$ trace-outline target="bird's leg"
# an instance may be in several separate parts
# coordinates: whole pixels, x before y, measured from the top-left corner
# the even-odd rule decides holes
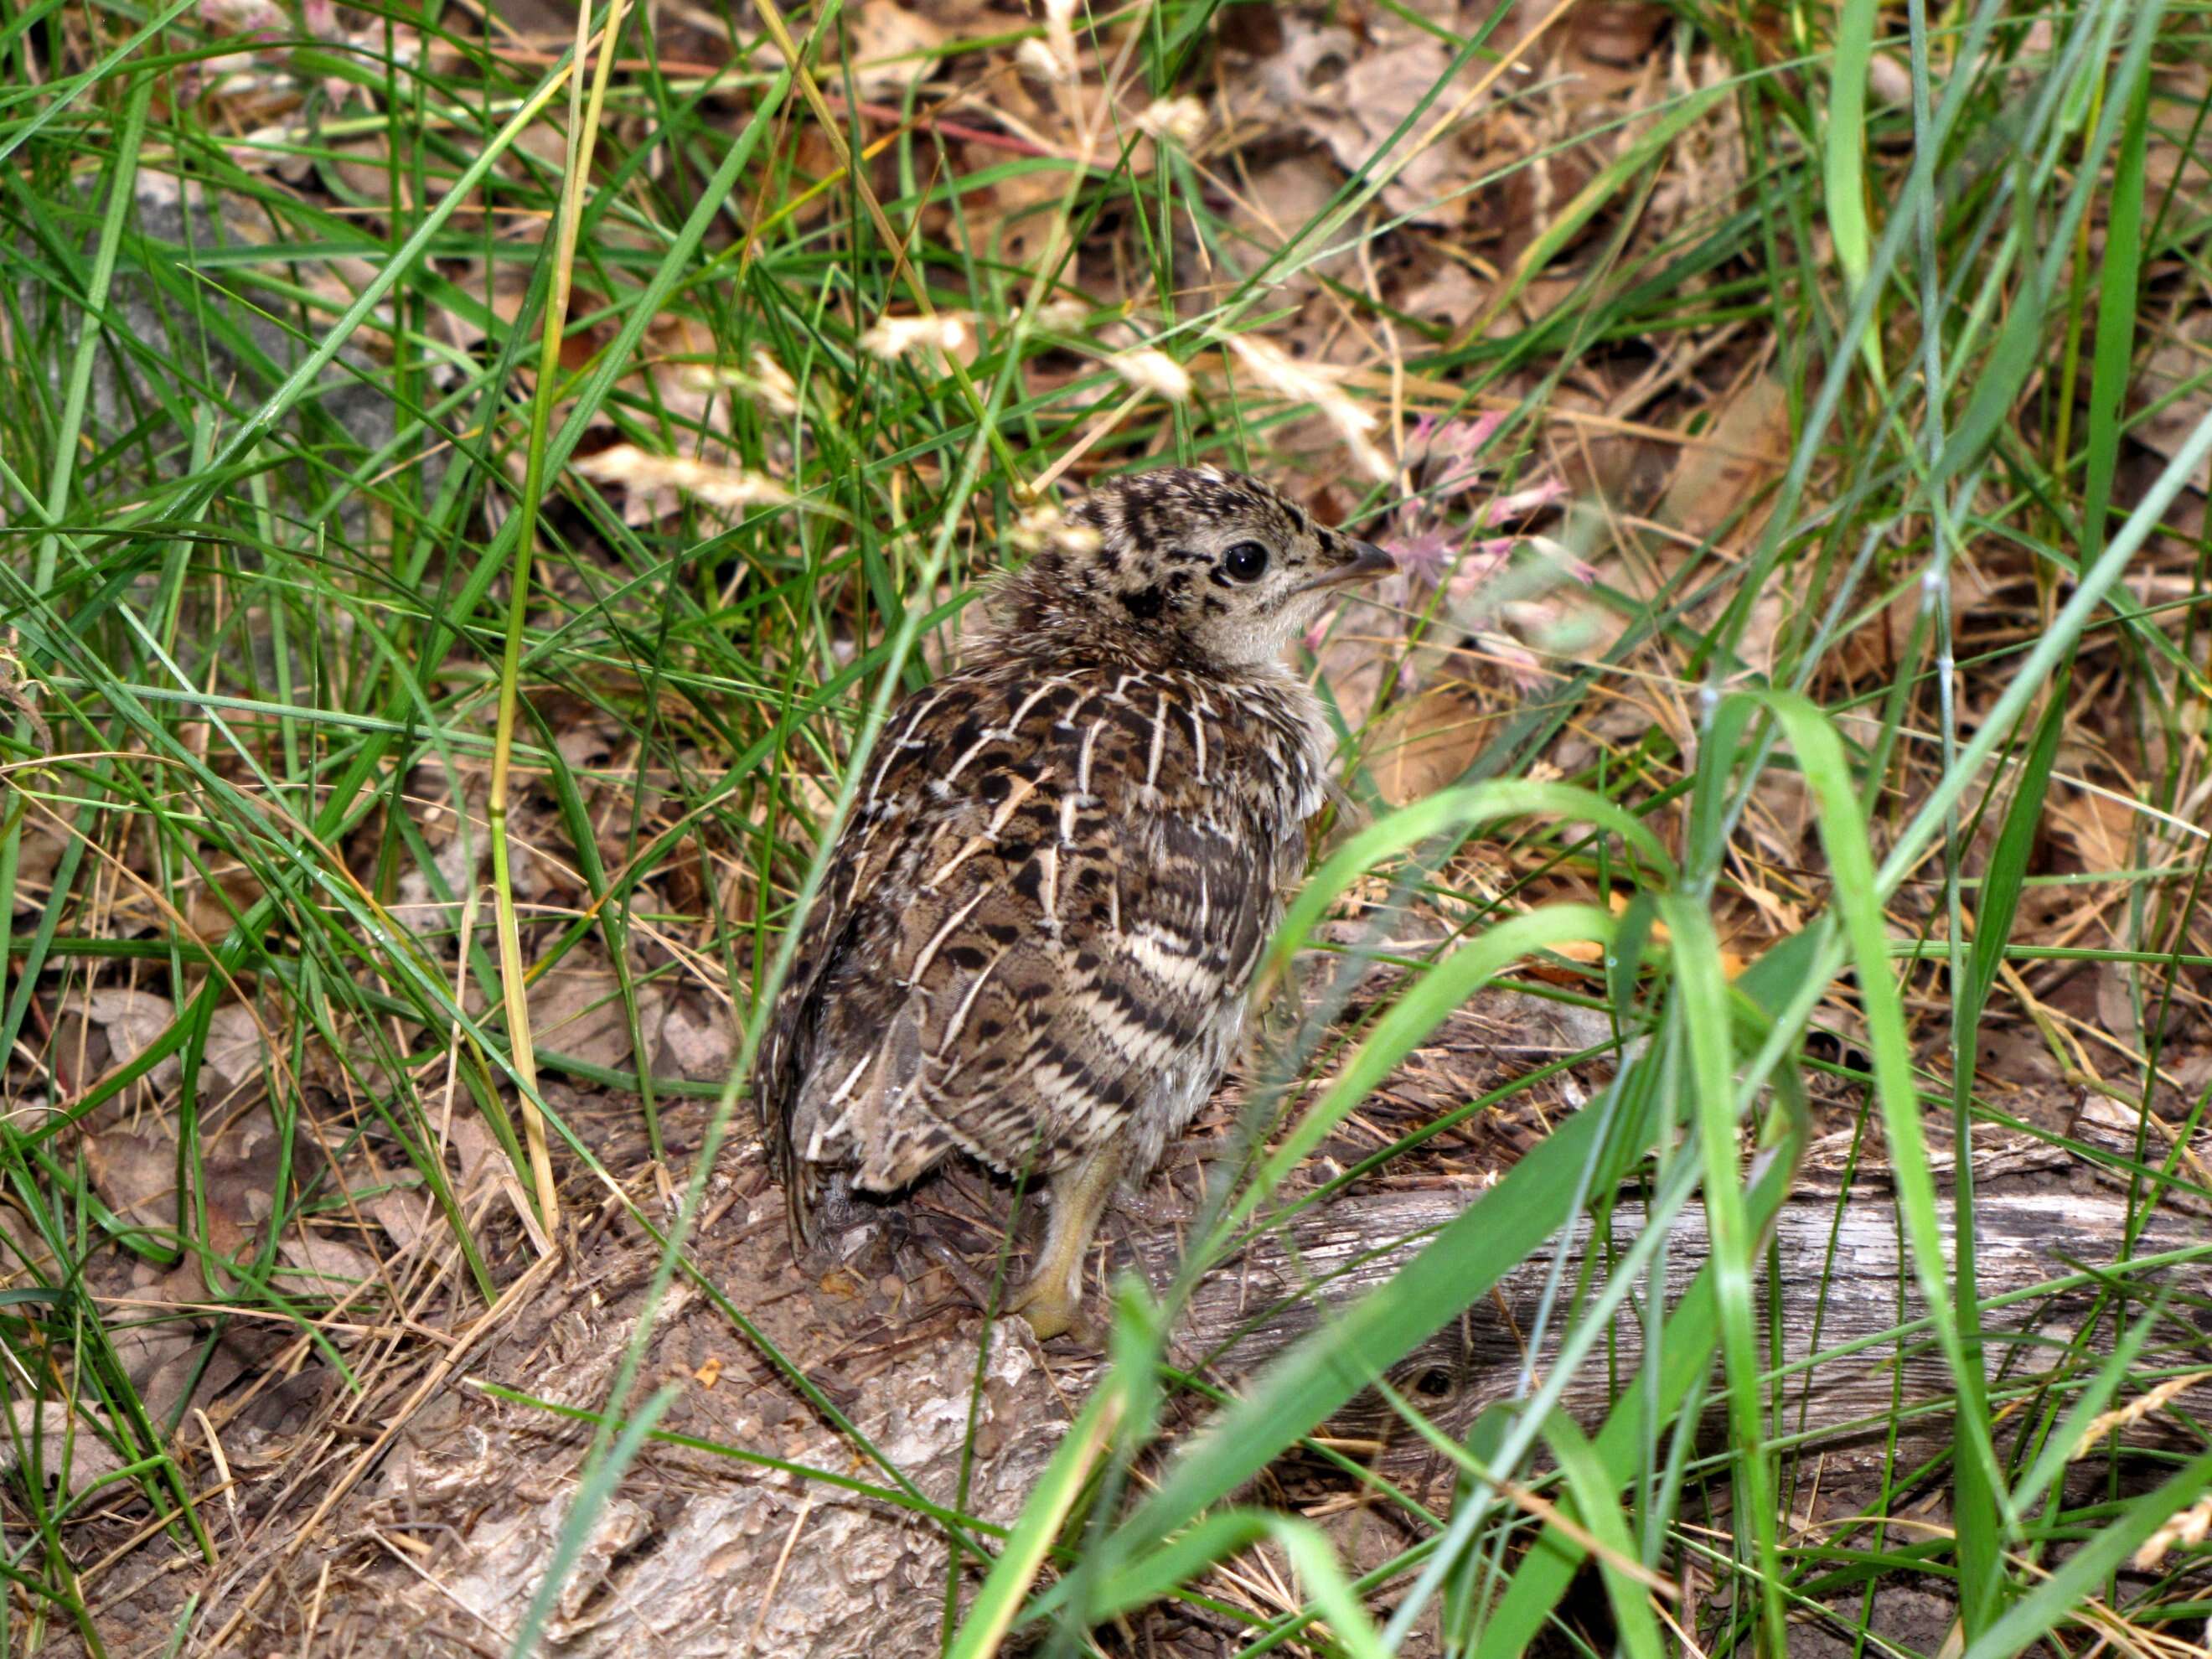
[[[1023,1313],[1041,1340],[1076,1329],[1081,1312],[1081,1281],[1084,1260],[1121,1167],[1122,1156],[1120,1146],[1109,1143],[1052,1182],[1049,1224],[1034,1272],[1009,1304],[1009,1311]]]

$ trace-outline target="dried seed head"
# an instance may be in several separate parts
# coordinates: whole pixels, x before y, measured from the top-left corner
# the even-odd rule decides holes
[[[2087,1425],[2070,1452],[2069,1461],[2077,1461],[2087,1455],[2108,1435],[2128,1428],[2160,1411],[2182,1393],[2212,1376],[2212,1372],[2200,1371],[2168,1378],[2143,1395],[2116,1408],[2100,1413]]]
[[[753,396],[773,414],[787,416],[798,413],[799,403],[796,384],[788,371],[769,354],[764,347],[755,346],[751,359]]]
[[[1053,58],[1060,67],[1060,80],[1073,80],[1077,70],[1077,48],[1073,23],[1077,0],[1045,0],[1045,33],[1043,43]]]
[[[2209,1497],[2170,1518],[2140,1547],[2132,1561],[2137,1571],[2153,1571],[2168,1551],[2179,1547],[2191,1547],[2212,1534],[2212,1497]]]
[[[1265,387],[1290,402],[1310,404],[1332,425],[1364,471],[1381,481],[1394,477],[1393,469],[1370,437],[1377,417],[1358,404],[1338,382],[1340,372],[1332,366],[1301,363],[1273,343],[1254,335],[1221,335],[1229,349]]]
[[[962,350],[969,339],[967,322],[957,314],[940,313],[932,316],[883,316],[860,337],[861,348],[887,361],[900,359],[919,349],[927,348],[948,355]]]
[[[1134,389],[1174,402],[1182,402],[1191,395],[1193,383],[1186,368],[1166,353],[1152,347],[1119,353],[1107,360],[1117,374]]]
[[[1047,40],[1033,37],[1022,41],[1016,52],[1016,60],[1022,70],[1036,79],[1051,83],[1066,82],[1073,78],[1073,62],[1061,60]]]
[[[1194,149],[1205,131],[1207,118],[1204,105],[1194,95],[1158,99],[1136,118],[1139,129],[1157,140],[1170,140],[1186,150]]]
[[[1050,332],[1066,334],[1082,334],[1094,309],[1087,301],[1070,296],[1063,295],[1045,301],[1036,307],[1034,322],[1036,327]]]
[[[788,416],[798,413],[799,406],[794,380],[763,347],[755,346],[748,369],[716,365],[689,364],[678,370],[678,381],[687,390],[703,393],[726,387],[739,392],[774,416]]]
[[[1050,548],[1064,553],[1079,555],[1095,552],[1101,544],[1101,534],[1091,526],[1068,522],[1056,504],[1047,500],[1032,506],[1019,516],[1009,531],[1008,539],[1019,550],[1032,554]]]
[[[682,457],[653,456],[630,444],[621,444],[570,463],[575,473],[596,482],[619,483],[635,495],[665,487],[676,489],[712,506],[732,508],[784,504],[791,500],[789,492],[778,482],[763,475]]]

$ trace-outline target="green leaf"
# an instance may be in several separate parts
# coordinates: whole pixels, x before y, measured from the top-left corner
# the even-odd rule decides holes
[[[1567,1481],[1578,1520],[1600,1547],[1597,1563],[1616,1621],[1618,1637],[1630,1659],[1660,1659],[1669,1651],[1651,1605],[1652,1587],[1617,1501],[1620,1485],[1580,1427],[1563,1412],[1554,1410],[1547,1418],[1542,1433]]]
[[[1703,1167],[1710,1244],[1735,1458],[1737,1513],[1749,1516],[1766,1642],[1778,1652],[1787,1645],[1779,1585],[1783,1576],[1771,1498],[1771,1472],[1762,1438],[1760,1376],[1764,1370],[1755,1336],[1753,1276],[1761,1244],[1749,1221],[1738,1182],[1741,1165],[1730,1029],[1718,941],[1707,910],[1684,896],[1668,894],[1659,902],[1658,914],[1673,935],[1674,974],[1679,994],[1674,1009],[1686,1038],[1687,1114],[1695,1125]]]

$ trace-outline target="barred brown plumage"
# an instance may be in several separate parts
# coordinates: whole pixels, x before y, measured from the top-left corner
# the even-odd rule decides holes
[[[1104,481],[1067,514],[1068,530],[999,587],[990,628],[969,662],[894,710],[810,915],[760,1057],[755,1098],[781,1170],[797,1241],[811,1246],[854,1218],[853,1192],[896,1193],[957,1151],[1006,1172],[1051,1176],[1051,1225],[1036,1270],[1015,1301],[1042,1337],[1069,1329],[1079,1310],[1081,1261],[1115,1180],[1142,1177],[1206,1098],[1231,1061],[1256,957],[1305,863],[1304,825],[1321,804],[1330,742],[1315,695],[1279,660],[1336,586],[1390,569],[1389,555],[1334,531],[1259,480],[1206,468],[1158,471]]]

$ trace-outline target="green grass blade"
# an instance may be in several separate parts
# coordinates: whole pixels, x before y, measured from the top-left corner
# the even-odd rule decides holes
[[[1966,1650],[1962,1659],[2005,1659],[2026,1650],[2072,1620],[2078,1607],[2175,1513],[2202,1500],[2212,1486],[2212,1452],[2193,1458],[2154,1492],[2128,1504],[2117,1520],[2086,1540]]]
[[[1829,76],[1823,164],[1824,205],[1838,262],[1844,273],[1845,299],[1856,298],[1867,282],[1873,256],[1865,200],[1869,188],[1864,168],[1867,81],[1879,12],[1875,0],[1846,0],[1835,13],[1836,40]],[[1878,311],[1876,323],[1860,336],[1860,347],[1877,387],[1884,384]]]

